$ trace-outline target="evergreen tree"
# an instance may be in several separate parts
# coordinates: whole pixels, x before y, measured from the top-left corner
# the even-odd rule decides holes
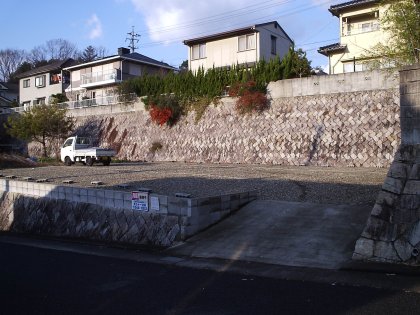
[[[96,50],[93,46],[90,45],[85,48],[85,49],[82,53],[79,59],[80,59],[81,62],[88,62],[96,60],[98,56],[98,54]]]

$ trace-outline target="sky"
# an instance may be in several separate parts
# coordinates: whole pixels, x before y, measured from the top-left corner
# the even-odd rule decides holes
[[[327,10],[331,5],[346,2],[342,0],[173,0],[75,0],[70,1],[50,0],[35,1],[31,0],[15,0],[2,2],[2,16],[0,23],[3,33],[0,40],[0,49],[21,49],[29,52],[34,47],[45,44],[48,40],[61,38],[73,43],[82,51],[89,45],[105,47],[109,55],[116,54],[118,47],[127,47],[129,43],[126,39],[134,26],[134,32],[140,35],[137,52],[177,67],[187,58],[187,48],[182,41],[194,38],[276,20],[294,41],[297,48],[301,48],[307,52],[308,59],[312,61],[312,65],[327,68],[328,60],[317,52],[317,48],[340,41],[338,19]]]

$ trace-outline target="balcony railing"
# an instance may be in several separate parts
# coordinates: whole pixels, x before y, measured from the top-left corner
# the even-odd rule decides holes
[[[89,86],[102,83],[105,82],[116,82],[120,79],[119,76],[119,70],[115,69],[110,70],[98,72],[89,73],[81,75],[81,87],[85,86]]]
[[[85,99],[77,101],[71,101],[59,103],[58,104],[61,108],[65,108],[70,110],[84,108],[99,106],[117,105],[118,104],[131,103],[135,102],[137,97],[135,93],[130,93],[132,94],[116,95],[95,98],[91,99]],[[29,111],[32,107],[37,105],[32,105],[26,107],[22,106],[13,108],[15,112],[21,113],[25,111]]]
[[[375,23],[371,22],[373,23],[365,23],[353,24],[352,27],[345,32],[345,35],[348,36],[360,34],[374,31],[378,31],[380,29],[380,25],[379,23]]]

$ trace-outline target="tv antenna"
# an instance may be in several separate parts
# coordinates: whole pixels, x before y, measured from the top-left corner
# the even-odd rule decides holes
[[[131,53],[135,52],[136,51],[134,50],[139,48],[134,45],[139,42],[139,39],[137,39],[141,36],[139,34],[135,33],[134,28],[134,26],[132,26],[132,31],[126,34],[130,36],[126,38],[126,41],[129,41],[129,45],[127,46],[131,49]]]

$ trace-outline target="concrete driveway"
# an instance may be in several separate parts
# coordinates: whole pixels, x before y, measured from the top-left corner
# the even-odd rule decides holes
[[[258,200],[249,204],[222,222],[191,238],[184,243],[168,250],[169,254],[206,258],[217,258],[258,262],[282,265],[331,269],[339,269],[341,265],[351,259],[355,243],[362,231],[371,210],[371,206],[363,205],[334,205],[264,200]]]

